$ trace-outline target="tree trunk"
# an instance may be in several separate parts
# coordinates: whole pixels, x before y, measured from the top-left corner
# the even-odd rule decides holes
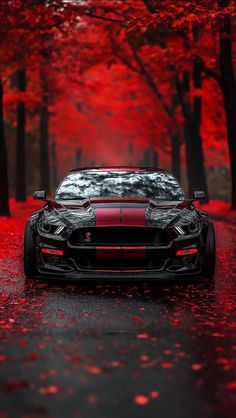
[[[201,137],[196,129],[195,122],[193,118],[191,118],[185,122],[185,128],[186,150],[186,154],[187,168],[188,178],[189,194],[191,197],[193,190],[201,190],[205,191],[207,196],[207,187],[205,171]],[[204,202],[208,202],[208,198],[206,198]]]
[[[0,187],[0,216],[10,216],[9,201],[9,193],[8,178],[7,159],[7,155],[5,139],[4,125],[3,106],[3,89],[2,80],[0,74]]]
[[[46,190],[46,192],[50,192],[50,172],[48,143],[49,141],[49,112],[48,107],[47,88],[47,84],[45,74],[41,72],[41,77],[43,92],[42,103],[40,111],[40,127],[39,150],[39,156],[40,178],[40,187],[42,190]]]
[[[150,166],[151,162],[151,156],[150,149],[146,149],[144,153],[143,161],[143,165],[146,166]]]
[[[79,168],[82,166],[82,152],[81,148],[77,148],[75,161],[75,165],[78,169]]]
[[[196,159],[197,165],[196,163],[195,182],[194,187],[196,190],[199,189],[205,191],[206,195],[206,200],[205,198],[204,203],[209,203],[207,182],[205,168],[203,148],[202,137],[201,133],[202,113],[202,99],[201,92],[197,93],[197,89],[202,89],[202,64],[200,60],[195,60],[193,66],[193,83],[195,91],[193,99],[193,125],[195,140],[195,148],[194,152],[193,159]]]
[[[159,164],[159,158],[158,154],[156,150],[153,150],[153,167],[157,168]]]
[[[188,192],[190,198],[195,188],[195,178],[194,180],[195,174],[195,168],[193,163],[192,165],[192,161],[194,154],[193,142],[192,133],[192,129],[189,128],[189,121],[185,118],[184,125],[184,135],[185,143],[186,163],[187,174]]]
[[[207,184],[204,163],[203,149],[202,144],[201,127],[202,100],[200,95],[195,94],[193,100],[193,106],[189,101],[188,95],[189,91],[189,73],[186,72],[183,79],[184,81],[182,85],[185,94],[180,93],[181,99],[180,101],[185,122],[184,123],[185,142],[186,150],[187,178],[188,176],[188,190],[190,197],[194,190],[204,190],[207,197]],[[193,80],[194,88],[201,88],[201,66],[199,61],[195,61],[193,65]],[[204,201],[208,203],[208,198]]]
[[[171,162],[172,172],[173,174],[180,183],[181,179],[181,175],[180,156],[180,136],[178,132],[173,132],[175,133],[171,133],[170,137],[171,141]]]
[[[57,187],[58,183],[58,175],[57,158],[57,152],[56,143],[54,140],[51,144],[51,152],[52,170],[52,186],[53,190]]]
[[[221,77],[221,86],[224,100],[226,120],[227,130],[227,136],[230,160],[231,176],[231,205],[232,209],[236,210],[236,85],[233,68],[232,40],[231,35],[231,24],[230,17],[228,14],[225,18],[220,29],[220,50],[219,61]],[[221,7],[229,6],[229,0],[219,0],[218,4]]]
[[[26,118],[25,109],[25,105],[22,100],[17,107],[17,118],[16,141],[16,201],[21,202],[26,202],[26,191],[25,168],[25,124]],[[26,86],[26,72],[24,68],[17,71],[17,76],[18,90],[21,92],[25,92]]]

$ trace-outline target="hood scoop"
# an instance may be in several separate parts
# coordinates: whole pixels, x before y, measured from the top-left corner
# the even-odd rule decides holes
[[[181,226],[189,223],[194,222],[199,219],[200,216],[198,212],[197,212],[190,207],[186,207],[185,201],[178,202],[174,202],[177,204],[171,206],[167,205],[163,206],[154,201],[150,201],[150,203],[146,211],[147,223],[151,226],[155,226],[159,228],[165,229],[173,226],[173,225],[177,226]]]
[[[59,219],[63,223],[70,228],[74,229],[81,226],[95,225],[95,210],[91,207],[90,202],[87,198],[86,200],[80,201],[78,205],[70,204],[65,205],[62,203],[59,204],[58,201],[55,205],[49,212],[45,214],[49,222],[51,221],[54,222]]]
[[[60,203],[57,201],[54,202],[54,204],[53,209],[68,209],[75,210],[86,209],[86,210],[91,206],[90,201],[89,199],[79,199],[77,200],[73,200],[61,201]]]

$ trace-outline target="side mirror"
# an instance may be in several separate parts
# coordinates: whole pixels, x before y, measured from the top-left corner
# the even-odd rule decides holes
[[[33,195],[33,199],[40,200],[46,200],[47,196],[46,195],[46,191],[42,190],[38,191],[35,191]]]
[[[206,195],[204,191],[194,191],[193,194],[193,199],[196,200],[204,200],[206,197]]]

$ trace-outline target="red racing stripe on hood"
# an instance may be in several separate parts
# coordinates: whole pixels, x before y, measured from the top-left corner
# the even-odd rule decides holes
[[[96,226],[115,226],[120,225],[121,221],[121,209],[119,208],[97,208],[96,211]]]
[[[145,226],[145,208],[124,208],[126,209],[122,209],[122,225],[131,226]]]
[[[96,208],[96,226],[121,226],[119,225],[126,226],[145,226],[145,208]]]

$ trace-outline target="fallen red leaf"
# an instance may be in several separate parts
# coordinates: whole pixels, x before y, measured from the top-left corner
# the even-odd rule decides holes
[[[134,402],[138,405],[147,405],[149,402],[149,398],[147,396],[143,395],[139,394],[141,395],[136,395],[134,399]]]

